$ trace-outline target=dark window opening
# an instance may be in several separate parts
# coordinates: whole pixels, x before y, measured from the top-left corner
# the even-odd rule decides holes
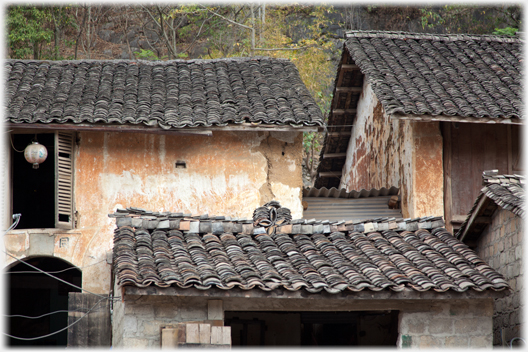
[[[13,213],[18,213],[22,214],[17,229],[40,228],[55,228],[55,161],[54,161],[55,149],[54,134],[37,134],[38,142],[46,147],[48,154],[47,159],[40,165],[38,169],[33,169],[32,165],[24,159],[24,153],[13,151],[12,154],[13,165],[12,170],[12,199]],[[31,141],[35,138],[35,134],[15,134],[11,136],[13,144],[16,150],[23,151]]]
[[[8,315],[22,315],[28,317],[37,317],[52,312],[68,310],[68,292],[80,292],[80,290],[41,273],[23,263],[18,263],[8,270]],[[8,333],[13,336],[24,338],[30,338],[47,335],[65,328],[68,324],[68,312],[62,312],[43,316],[37,319],[31,319],[23,317],[7,317]],[[26,262],[38,268],[47,272],[65,281],[80,287],[82,282],[82,276],[81,271],[62,260],[50,257],[39,257],[27,260]],[[67,346],[67,329],[59,333],[37,340],[21,340],[8,337],[8,346]]]
[[[225,312],[225,325],[231,327],[232,346],[368,346],[396,346],[398,333],[398,311],[359,311],[357,312]]]

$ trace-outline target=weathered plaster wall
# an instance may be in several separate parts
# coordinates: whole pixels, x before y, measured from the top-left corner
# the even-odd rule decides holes
[[[248,292],[247,298],[233,297],[222,297],[223,311],[279,311],[283,312],[310,311],[377,311],[400,310],[398,347],[491,347],[491,340],[493,304],[492,299],[482,299],[464,300],[460,299],[430,300],[366,300],[342,299],[344,298],[328,299],[250,298],[252,292]],[[207,297],[207,290],[202,297],[164,296],[151,295],[145,296],[125,296],[124,302],[116,301],[114,306],[113,347],[135,347],[139,348],[160,346],[160,327],[180,322],[202,322],[208,319],[208,300],[221,298]]]
[[[524,337],[522,327],[524,320],[522,314],[525,305],[522,300],[523,280],[523,265],[522,261],[523,243],[523,220],[508,210],[499,209],[493,216],[492,222],[481,235],[476,249],[477,255],[505,277],[513,292],[508,296],[494,300],[495,304],[493,320],[493,345],[507,345],[509,341],[515,337]],[[520,344],[518,340],[515,344]]]
[[[474,300],[463,302],[444,303],[433,307],[427,312],[400,312],[398,347],[425,348],[492,348],[492,326],[493,300],[484,300],[486,301]]]
[[[358,103],[356,119],[352,128],[346,161],[343,170],[340,187],[345,188],[349,191],[356,190],[396,186],[400,188],[403,217],[414,217],[434,215],[443,215],[443,190],[442,139],[438,122],[415,122],[393,119],[385,113],[381,104],[375,95],[370,85],[365,81],[362,94]]]
[[[302,218],[301,196],[302,192],[301,162],[302,154],[302,132],[214,132],[212,137],[193,135],[177,136],[131,133],[115,133],[81,132],[75,156],[75,180],[74,189],[77,226],[74,230],[44,229],[30,230],[15,230],[3,238],[6,248],[20,259],[32,255],[47,255],[62,258],[83,270],[83,288],[98,293],[108,292],[110,285],[110,265],[107,261],[107,254],[112,249],[115,220],[107,216],[118,208],[137,207],[149,210],[243,217],[251,218],[255,208],[271,200],[276,200],[291,210],[293,218]],[[176,168],[175,163],[179,160],[186,161],[186,168]],[[7,265],[15,259],[7,258]]]

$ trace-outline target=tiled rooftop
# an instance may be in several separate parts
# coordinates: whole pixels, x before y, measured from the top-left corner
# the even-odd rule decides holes
[[[136,208],[119,209],[109,216],[115,217],[117,226],[114,238],[114,268],[119,285],[170,287],[207,289],[215,287],[228,290],[237,287],[245,290],[254,289],[269,291],[280,288],[292,291],[302,289],[312,293],[326,291],[336,294],[345,290],[356,292],[363,290],[379,291],[384,290],[401,291],[407,289],[418,291],[434,290],[440,292],[450,290],[461,292],[468,290],[483,291],[489,289],[500,291],[509,288],[504,278],[480,259],[474,252],[445,230],[442,217],[427,217],[414,219],[380,218],[354,222],[337,221],[291,220],[290,211],[274,201],[255,210],[253,219],[245,219],[206,215],[194,216],[187,214],[166,212],[158,213]]]
[[[523,175],[499,175],[497,169],[483,172],[483,187],[467,217],[456,234],[457,237],[466,237],[466,233],[470,230],[477,233],[471,234],[471,237],[478,237],[480,231],[486,227],[486,223],[479,224],[478,228],[469,228],[477,225],[472,223],[471,220],[478,211],[478,216],[492,216],[497,206],[509,211],[525,219],[525,204],[524,200],[525,192],[524,188],[525,180]],[[483,206],[484,202],[484,198],[488,198],[492,202],[487,202],[487,206]]]
[[[355,63],[366,76],[386,112],[391,114],[438,115],[469,117],[510,118],[521,119],[522,103],[521,70],[523,65],[521,40],[517,38],[498,36],[470,35],[437,35],[396,32],[360,31],[347,32],[346,46]]]
[[[330,113],[328,117],[327,128],[318,166],[315,187],[339,187],[349,145],[352,126],[356,124],[356,117],[365,79],[369,83],[386,113],[395,118],[423,121],[438,121],[484,123],[502,123],[523,124],[523,90],[521,85],[523,61],[521,39],[513,37],[477,35],[440,35],[399,32],[371,31],[350,31],[344,44],[342,56],[337,70]]]
[[[160,62],[118,60],[110,61],[31,61],[9,60],[5,61],[6,97],[6,121],[14,123],[70,123],[137,124],[160,127],[165,129],[204,126],[224,126],[231,123],[255,123],[300,126],[322,126],[324,121],[322,113],[302,81],[294,64],[288,60],[260,57],[208,60],[179,60]]]

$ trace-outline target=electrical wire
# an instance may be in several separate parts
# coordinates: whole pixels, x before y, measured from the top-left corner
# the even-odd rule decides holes
[[[64,280],[46,272],[26,262],[21,260],[10,254],[6,251],[4,251],[4,253],[13,258],[19,262],[24,264],[40,272],[57,280],[68,285],[96,296],[99,297],[106,299],[120,299],[120,297],[116,297],[112,298],[94,293],[88,290],[82,288],[76,285],[70,283]]]
[[[15,148],[13,143],[12,138],[12,136],[14,135],[10,134],[10,140],[12,147],[16,152],[23,153],[24,151],[25,150],[20,151]]]
[[[3,252],[17,261],[26,265],[42,273],[68,285],[73,287],[91,294],[105,299],[114,300],[120,299],[122,297],[114,297],[112,298],[97,294],[92,292],[70,283],[66,281],[44,271],[14,256],[7,252],[8,251],[3,250]],[[18,224],[18,222],[21,216],[21,214],[14,214],[13,217],[17,221],[11,225],[9,229],[4,232],[4,235]]]
[[[55,311],[38,316],[34,316],[16,315],[3,315],[4,317],[11,318],[21,318],[34,319],[38,319],[46,316],[55,314],[60,313],[75,313],[79,311],[60,310],[56,310],[58,311]]]
[[[25,338],[14,336],[6,333],[2,333],[5,335],[12,338],[20,340],[29,341],[36,340],[48,337],[59,333],[67,329],[76,324],[82,319],[88,315],[94,308],[98,306],[100,302],[107,298],[106,297],[101,299],[80,318],[71,324],[70,324],[64,328],[49,334],[41,336],[29,338]]]
[[[93,266],[106,261],[104,259],[100,261],[86,266],[80,267],[72,267],[58,271],[47,271],[47,273],[52,274],[56,274],[64,272],[70,270],[78,269],[79,270]],[[39,272],[33,271],[7,271],[9,272],[4,272],[4,274],[34,274]]]

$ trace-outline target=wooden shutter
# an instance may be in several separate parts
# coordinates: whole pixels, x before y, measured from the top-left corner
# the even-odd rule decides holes
[[[56,153],[55,157],[56,169],[56,185],[55,189],[56,193],[55,212],[55,228],[71,229],[74,227],[73,208],[73,148],[74,134],[66,132],[55,132],[55,149]]]

